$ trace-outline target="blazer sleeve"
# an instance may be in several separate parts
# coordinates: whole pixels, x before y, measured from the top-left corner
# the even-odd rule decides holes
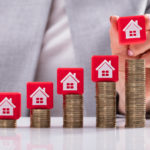
[[[147,6],[145,12],[145,14],[149,14],[150,12],[150,0],[147,0]]]

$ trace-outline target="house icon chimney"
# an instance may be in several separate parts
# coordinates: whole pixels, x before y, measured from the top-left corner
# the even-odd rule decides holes
[[[73,73],[73,76],[76,77],[76,73]]]
[[[138,20],[137,20],[135,22],[138,26]]]
[[[12,104],[12,98],[11,98],[9,100]]]

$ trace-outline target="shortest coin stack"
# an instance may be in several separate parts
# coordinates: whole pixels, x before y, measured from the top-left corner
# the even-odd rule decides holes
[[[144,61],[143,59],[140,59],[136,60],[126,60],[126,127],[134,128],[138,128],[146,126],[145,125],[145,70]]]
[[[0,101],[1,105],[0,116],[0,128],[15,128],[16,126],[17,118],[18,120],[21,116],[21,95],[20,93],[8,92],[0,92]]]
[[[0,128],[15,128],[16,126],[16,120],[6,120],[2,119],[1,121],[0,119]]]
[[[64,112],[63,121],[64,122],[63,127],[68,128],[82,128],[83,126],[83,96],[78,94],[68,94],[63,96],[63,108]]]
[[[115,127],[116,119],[116,86],[115,82],[96,82],[96,126],[100,128],[111,128]]]
[[[31,109],[30,112],[30,117],[31,127],[34,128],[49,128],[50,126],[50,109]]]

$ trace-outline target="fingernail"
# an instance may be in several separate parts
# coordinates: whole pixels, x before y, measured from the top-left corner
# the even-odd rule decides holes
[[[133,56],[133,52],[130,50],[128,50],[128,54],[129,56]]]
[[[112,16],[110,16],[110,23],[112,19]]]
[[[150,21],[150,15],[148,14],[145,15],[148,16],[148,17]]]
[[[148,18],[149,18],[150,21],[150,14]]]

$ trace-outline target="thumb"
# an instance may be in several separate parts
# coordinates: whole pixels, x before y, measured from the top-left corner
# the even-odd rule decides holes
[[[118,27],[117,23],[119,16],[110,16],[111,29],[112,27],[114,32],[118,32]]]
[[[113,53],[116,54],[122,53],[122,51],[127,49],[127,46],[122,45],[119,43],[118,32],[118,20],[119,16],[111,16],[110,19],[110,34],[111,48]],[[124,52],[125,54],[125,51]]]

